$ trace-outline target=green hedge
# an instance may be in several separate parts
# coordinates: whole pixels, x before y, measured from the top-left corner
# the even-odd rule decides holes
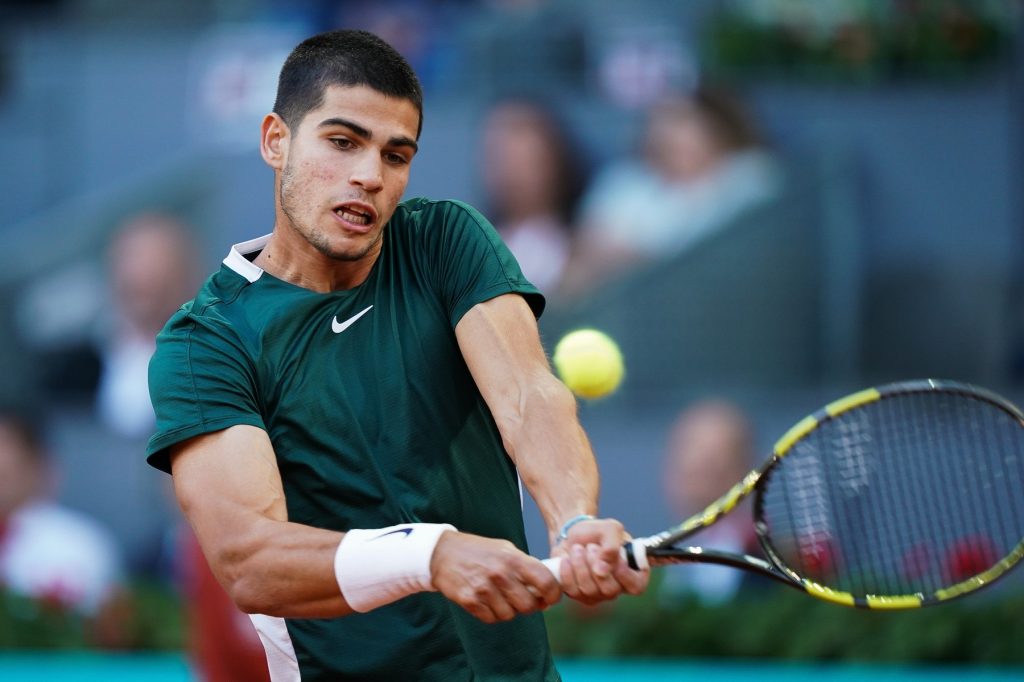
[[[136,584],[126,590],[96,618],[86,618],[56,603],[34,600],[0,591],[0,649],[70,650],[93,649],[144,650],[181,650],[184,645],[183,613],[178,595],[167,587],[159,584]]]
[[[635,656],[652,657],[742,657],[798,660],[1012,664],[1024,662],[1024,593],[984,593],[942,605],[901,612],[871,612],[829,604],[785,588],[774,587],[720,606],[704,606],[692,599],[666,604],[658,601],[656,588],[641,597],[625,597],[612,604],[590,608],[565,600],[546,614],[552,645],[557,655],[609,657]]]
[[[769,587],[721,606],[705,606],[693,600],[659,602],[656,584],[643,597],[624,597],[611,604],[588,608],[567,599],[546,613],[552,645],[557,655],[599,657],[742,657],[798,660],[1015,664],[1024,663],[1024,592],[991,591],[940,606],[905,612],[869,612],[831,605],[784,588]],[[181,650],[184,645],[184,624],[180,601],[174,592],[159,585],[134,585],[119,605],[94,623],[58,607],[0,593],[0,649],[73,649],[104,648],[148,650]]]

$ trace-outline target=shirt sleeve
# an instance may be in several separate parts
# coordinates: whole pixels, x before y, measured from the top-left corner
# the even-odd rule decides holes
[[[453,329],[467,311],[479,303],[506,293],[518,293],[525,298],[535,316],[539,318],[545,306],[545,300],[539,290],[525,278],[517,262],[492,225],[476,210],[465,203],[451,201],[435,204],[434,220],[427,230],[431,237],[430,255],[438,278],[437,283]]]
[[[180,312],[157,338],[157,347],[149,367],[150,394],[156,415],[156,432],[147,445],[147,461],[153,466],[170,474],[169,447],[190,438],[241,424],[250,425],[265,429],[256,389],[255,370],[242,344],[225,322]]]

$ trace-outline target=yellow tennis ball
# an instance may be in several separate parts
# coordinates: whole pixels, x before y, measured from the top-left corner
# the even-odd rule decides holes
[[[590,399],[603,397],[611,393],[619,386],[624,374],[624,367],[622,355],[616,343],[607,335],[594,329],[581,329],[566,334],[556,345],[552,359],[558,375],[571,391],[581,397]]]

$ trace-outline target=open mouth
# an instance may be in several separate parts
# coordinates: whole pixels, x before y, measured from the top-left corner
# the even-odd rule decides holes
[[[347,222],[359,225],[368,225],[373,222],[374,217],[372,212],[364,210],[348,205],[344,206],[340,206],[334,209],[335,214]]]

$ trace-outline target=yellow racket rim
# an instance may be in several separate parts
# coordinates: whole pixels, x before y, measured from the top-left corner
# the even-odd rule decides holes
[[[861,596],[828,587],[802,577],[787,567],[769,546],[763,546],[772,562],[803,587],[809,595],[832,603],[876,610],[905,610],[940,603],[972,592],[988,585],[1008,572],[1024,558],[1024,537],[1021,542],[1009,553],[985,571],[953,585],[925,594],[893,595],[867,595]],[[862,390],[834,401],[798,422],[777,441],[773,449],[774,459],[785,457],[797,443],[826,421],[889,396],[906,393],[934,391],[961,392],[992,403],[1003,409],[1024,424],[1024,414],[1014,405],[995,393],[972,385],[942,380],[927,379],[896,383]],[[764,471],[760,469],[747,494],[754,488]]]

